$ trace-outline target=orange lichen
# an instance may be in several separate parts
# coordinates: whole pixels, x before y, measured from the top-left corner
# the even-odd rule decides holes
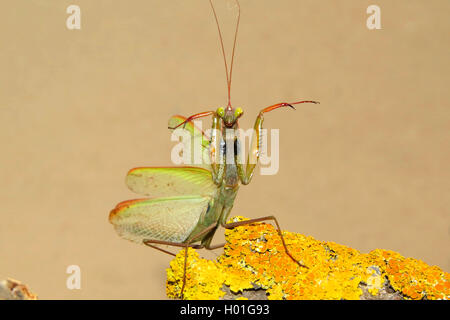
[[[283,232],[284,239],[289,250],[296,260],[309,268],[299,266],[286,254],[277,230],[270,224],[258,223],[250,225],[246,225],[225,231],[226,243],[223,254],[215,262],[199,258],[198,254],[194,249],[189,250],[186,288],[184,292],[184,299],[220,299],[225,295],[224,284],[235,294],[249,289],[261,288],[266,291],[268,299],[359,299],[363,293],[362,286],[366,288],[370,295],[375,296],[389,282],[390,286],[407,299],[448,299],[450,295],[450,274],[435,266],[430,266],[419,260],[404,257],[393,251],[377,249],[365,255],[356,250],[333,242],[319,241],[304,235],[287,232]],[[182,284],[184,261],[184,250],[182,250],[172,262],[168,270],[167,293],[170,298],[179,297]],[[246,218],[236,217],[231,221],[242,221]]]
[[[190,248],[188,250],[187,262],[188,261],[186,273],[187,282],[184,291],[184,298],[192,300],[202,300],[219,299],[226,293],[221,290],[222,285],[225,280],[225,276],[216,262],[200,258],[198,252]],[[181,250],[179,254],[171,261],[169,270],[167,268],[167,296],[170,298],[178,298],[180,295],[183,282],[183,278],[185,255],[185,250]]]
[[[386,250],[380,250],[378,249],[371,252],[372,257],[382,265],[392,287],[396,290],[401,291],[406,298],[413,299],[448,299],[450,296],[450,274],[442,271],[438,266],[430,266],[422,261],[411,258],[406,258],[395,252]]]

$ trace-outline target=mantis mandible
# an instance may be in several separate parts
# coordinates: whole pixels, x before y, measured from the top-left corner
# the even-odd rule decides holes
[[[199,113],[189,117],[173,116],[169,121],[169,129],[183,128],[193,136],[202,136],[202,153],[211,159],[210,164],[197,166],[169,167],[142,167],[131,169],[127,174],[126,183],[133,192],[152,197],[121,202],[110,212],[109,218],[119,235],[129,240],[141,243],[171,255],[175,254],[157,246],[166,245],[184,248],[185,252],[183,283],[180,296],[183,300],[183,293],[186,283],[187,251],[188,247],[199,249],[204,248],[210,250],[223,247],[224,244],[212,245],[211,242],[215,233],[219,226],[229,229],[239,226],[269,220],[274,221],[286,253],[298,266],[308,268],[295,259],[287,248],[277,219],[273,215],[249,220],[227,223],[240,184],[246,185],[250,183],[260,156],[261,149],[264,114],[279,108],[290,108],[295,109],[293,105],[304,103],[319,103],[315,101],[301,101],[290,103],[283,102],[272,105],[261,110],[257,116],[245,167],[242,161],[241,146],[238,134],[233,133],[238,129],[238,120],[243,114],[243,109],[231,107],[230,97],[233,63],[240,18],[240,4],[236,1],[238,12],[230,68],[228,68],[222,36],[216,12],[211,0],[209,0],[217,27],[226,73],[228,92],[228,103],[226,107],[220,107],[216,110]],[[209,138],[191,122],[195,119],[212,115],[212,134]],[[230,152],[233,156],[227,157]]]

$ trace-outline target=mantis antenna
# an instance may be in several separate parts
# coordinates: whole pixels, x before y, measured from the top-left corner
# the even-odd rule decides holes
[[[224,46],[223,39],[217,16],[212,0],[209,0],[214,16],[218,30],[222,53],[224,61],[227,82],[228,94],[228,103],[227,108],[231,110],[231,87],[232,75],[234,59],[236,43],[239,26],[240,18],[240,5],[238,0],[235,0],[238,8],[237,22],[235,32],[233,45],[231,62],[230,66],[230,70],[228,70],[228,67],[225,52]]]

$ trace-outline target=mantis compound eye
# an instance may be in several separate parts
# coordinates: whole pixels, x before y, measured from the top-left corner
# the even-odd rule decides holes
[[[243,112],[242,108],[238,108],[240,107],[236,108],[235,113],[235,118],[239,118],[243,113]]]
[[[225,116],[225,111],[223,107],[219,107],[221,108],[218,108],[216,112],[219,117],[223,118],[224,114]]]

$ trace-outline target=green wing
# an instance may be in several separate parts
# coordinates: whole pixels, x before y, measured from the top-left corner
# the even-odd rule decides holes
[[[128,173],[126,179],[126,184],[133,192],[153,197],[184,196],[182,195],[213,196],[217,190],[217,186],[213,182],[211,172],[205,169],[196,167],[142,167],[131,169]]]
[[[211,197],[189,196],[181,196],[179,197],[172,197],[152,199],[139,199],[126,201],[118,204],[110,213],[109,220],[114,226],[117,233],[124,238],[139,243],[146,239],[168,241],[181,243],[187,239],[197,224],[201,216],[207,213]]]
[[[183,128],[188,131],[193,139],[192,140],[191,150],[193,150],[193,144],[196,139],[201,139],[202,151],[202,163],[195,163],[193,154],[191,157],[191,163],[188,165],[191,165],[207,169],[207,170],[211,170],[210,159],[210,139],[204,134],[202,130],[201,130],[191,122],[188,122],[178,128],[182,129]],[[170,118],[168,124],[169,128],[173,128],[184,122],[187,118],[179,115],[175,115]],[[187,146],[184,147],[187,148]]]

